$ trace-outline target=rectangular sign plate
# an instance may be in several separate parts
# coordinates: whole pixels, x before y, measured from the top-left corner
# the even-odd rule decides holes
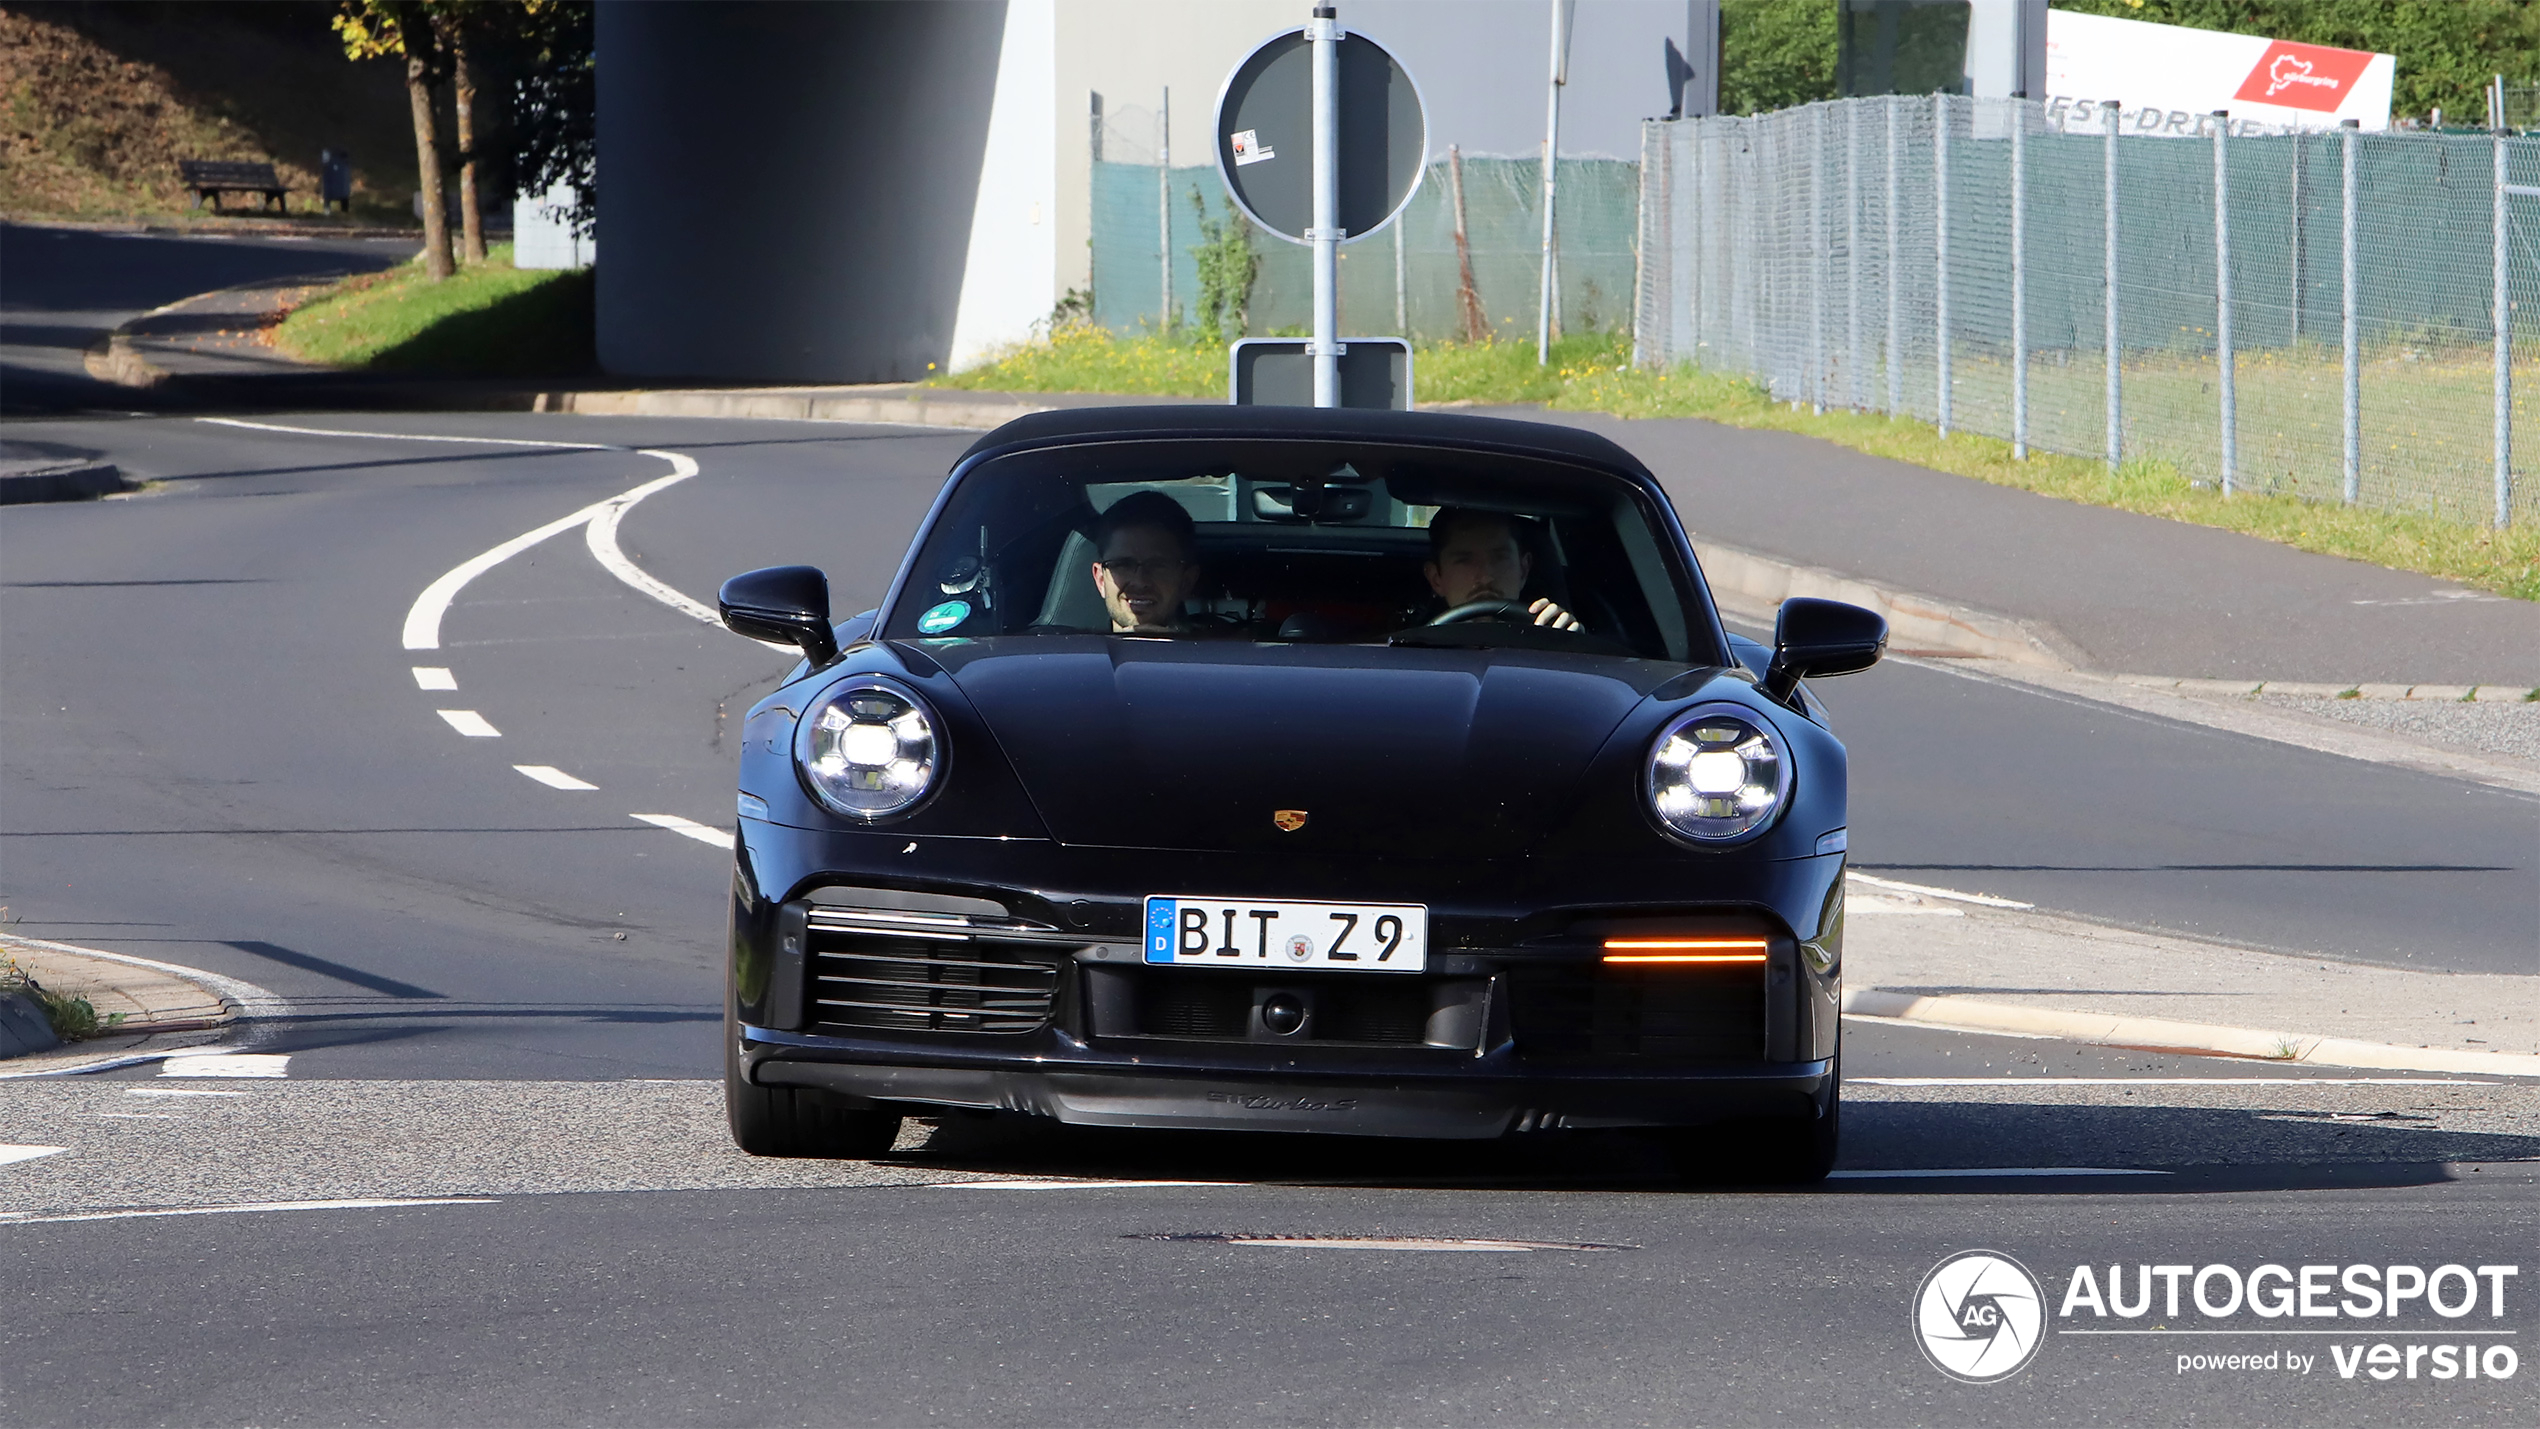
[[[1150,964],[1350,972],[1422,972],[1426,964],[1426,906],[1164,896],[1147,898],[1144,961]]]

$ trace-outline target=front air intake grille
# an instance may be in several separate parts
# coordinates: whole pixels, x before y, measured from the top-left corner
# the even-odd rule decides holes
[[[1667,1060],[1696,1062],[1763,1061],[1766,1049],[1765,994],[1760,968],[1717,972],[1658,969],[1642,972],[1599,967],[1574,970],[1527,970],[1510,975],[1511,1033],[1520,1056],[1549,1060]]]
[[[1001,945],[983,938],[912,935],[813,927],[809,1008],[814,1031],[887,1031],[1015,1034],[1037,1031],[1051,1021],[1063,953],[1057,949]]]

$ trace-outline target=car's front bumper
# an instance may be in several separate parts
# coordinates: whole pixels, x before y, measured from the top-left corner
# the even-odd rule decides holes
[[[1019,1112],[1079,1125],[1443,1138],[1493,1138],[1517,1131],[1697,1125],[1731,1117],[1805,1118],[1822,1114],[1834,1082],[1830,1060],[1711,1069],[1668,1068],[1629,1072],[1608,1068],[1550,1071],[1522,1066],[1512,1049],[1419,1070],[1400,1066],[1351,1068],[1345,1059],[1320,1058],[1292,1067],[1235,1066],[1204,1057],[1144,1054],[1135,1057],[1094,1053],[1024,1058],[890,1049],[744,1027],[741,1065],[757,1084],[817,1087],[863,1101],[911,1109],[950,1108]]]

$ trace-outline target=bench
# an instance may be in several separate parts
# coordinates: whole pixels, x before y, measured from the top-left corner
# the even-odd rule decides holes
[[[208,203],[218,211],[222,192],[258,193],[276,210],[286,209],[285,188],[271,163],[258,161],[188,160],[178,161],[182,181],[193,193],[196,208]]]

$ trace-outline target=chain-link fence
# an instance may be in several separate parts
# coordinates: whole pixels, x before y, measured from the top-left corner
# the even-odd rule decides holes
[[[2532,397],[2540,346],[2513,333],[2512,310],[2540,287],[2540,187],[2540,140],[2457,134],[2244,134],[2235,127],[2183,137],[2123,134],[2115,111],[2017,101],[1898,96],[1830,102],[1754,117],[1651,122],[1646,128],[1636,347],[1644,364],[1687,364],[1754,377],[1778,399],[1904,415],[2046,451],[2092,457],[2166,460],[2199,484],[2351,502],[2500,526],[2540,516],[2540,483],[2515,477],[2515,454],[2540,451]]]
[[[1483,331],[1498,339],[1532,341],[1536,328],[1541,267],[1541,161],[1463,155],[1457,163],[1433,162],[1403,215],[1387,229],[1341,248],[1339,303],[1343,333],[1447,340],[1468,337],[1462,258],[1468,258]],[[1168,166],[1158,163],[1153,112],[1121,106],[1094,122],[1092,178],[1092,318],[1121,333],[1156,328],[1170,311],[1187,323],[1199,309],[1200,199],[1212,224],[1234,214],[1214,165]],[[1622,330],[1631,323],[1635,278],[1639,165],[1629,160],[1563,159],[1557,177],[1557,282],[1559,321],[1567,332]],[[1307,328],[1311,321],[1310,249],[1250,228],[1260,267],[1249,297],[1247,331],[1254,336]],[[1464,243],[1459,258],[1457,196],[1459,167]],[[1172,256],[1168,303],[1166,253]]]

